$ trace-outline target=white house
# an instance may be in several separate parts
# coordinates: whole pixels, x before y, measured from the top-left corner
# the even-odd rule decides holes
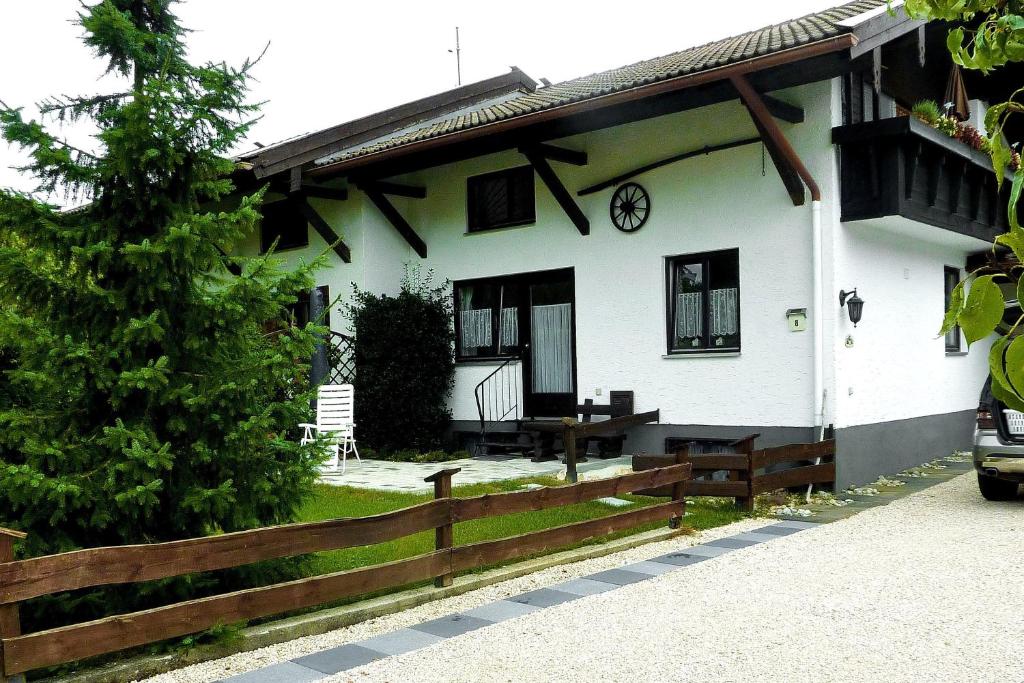
[[[884,0],[858,0],[836,8],[651,60],[553,85],[538,84],[518,70],[242,156],[248,179],[273,187],[262,232],[245,249],[255,252],[280,235],[280,253],[290,259],[311,258],[339,235],[345,240],[320,282],[332,295],[351,292],[352,282],[369,291],[396,292],[407,263],[420,263],[453,282],[458,365],[451,403],[457,432],[478,433],[480,421],[575,414],[577,402],[607,403],[610,391],[633,391],[636,411],[661,409],[661,422],[632,429],[628,450],[664,453],[667,439],[735,438],[757,431],[763,446],[815,440],[830,426],[837,440],[839,484],[859,483],[968,445],[987,360],[983,349],[968,351],[958,335],[937,337],[949,285],[960,279],[971,257],[989,250],[1005,222],[988,157],[906,115],[918,99],[942,100],[951,66],[943,28],[889,14]],[[974,111],[1009,94],[1013,80],[964,75]],[[861,322],[851,323],[849,294],[854,288],[863,305]],[[347,331],[343,310],[330,311],[333,330]],[[481,416],[475,394],[492,407]]]

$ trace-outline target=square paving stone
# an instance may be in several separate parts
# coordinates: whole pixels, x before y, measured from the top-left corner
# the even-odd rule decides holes
[[[292,661],[305,667],[327,674],[333,674],[370,663],[387,656],[383,653],[358,645],[349,644],[298,658]]]
[[[323,672],[317,671],[295,663],[289,661],[223,679],[225,683],[229,681],[233,683],[310,683],[324,679]]]
[[[542,588],[515,596],[508,598],[509,601],[539,607],[548,607],[570,601],[576,599],[580,596],[552,589]]]
[[[498,622],[517,617],[539,610],[540,606],[531,605],[505,600],[500,600],[495,602],[489,603],[465,612],[466,615],[494,622]]]
[[[704,561],[711,558],[706,556],[696,555],[681,551],[660,556],[652,559],[651,562],[663,563],[678,566],[686,566]]]
[[[565,592],[580,596],[592,595],[601,593],[616,589],[620,585],[586,578],[577,578],[551,587],[555,590]]]
[[[457,636],[493,623],[493,622],[472,616],[461,614],[455,614],[422,623],[411,627],[416,630],[445,638]]]
[[[647,574],[653,576],[660,575],[674,570],[673,566],[662,563],[647,561],[642,561],[620,567],[625,571]]]
[[[585,577],[591,580],[615,584],[621,586],[639,582],[651,578],[651,574],[642,573],[620,569],[610,569]]]
[[[716,557],[730,552],[733,548],[718,546],[713,546],[706,544],[690,547],[686,552],[696,555],[701,555],[710,558]]]
[[[735,549],[745,548],[757,544],[757,541],[742,540],[735,537],[727,537],[708,542],[703,545],[708,546]]]
[[[397,655],[423,648],[443,640],[442,637],[409,628],[405,628],[393,632],[361,641],[357,645],[389,655]]]
[[[801,521],[797,520],[788,520],[780,522],[773,526],[788,528],[798,529],[798,530],[814,528],[820,525],[814,522]]]
[[[732,537],[741,540],[747,540],[759,543],[776,539],[779,536],[763,533],[756,531],[751,531],[738,534]]]

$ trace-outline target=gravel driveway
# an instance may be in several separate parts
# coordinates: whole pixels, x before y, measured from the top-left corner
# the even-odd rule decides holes
[[[982,501],[970,474],[845,520],[740,550],[639,583],[542,610],[333,676],[328,681],[561,681],[570,680],[641,681],[654,680],[691,681],[785,680],[805,681],[1024,681],[1024,502],[994,503]]]

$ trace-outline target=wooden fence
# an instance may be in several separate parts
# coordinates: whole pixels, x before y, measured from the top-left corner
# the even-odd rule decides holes
[[[735,442],[737,453],[710,453],[690,455],[685,447],[674,455],[637,455],[633,457],[633,470],[644,471],[673,462],[691,463],[693,478],[685,483],[685,494],[689,496],[710,496],[733,497],[739,506],[748,511],[753,510],[755,496],[776,489],[835,482],[835,440],[806,444],[794,444],[759,450],[753,450],[754,434]],[[638,493],[659,496],[671,495],[665,486]],[[727,473],[727,480],[713,480],[710,475],[723,471]],[[795,466],[768,472],[765,469],[789,463]]]
[[[30,671],[198,632],[205,629],[311,607],[348,597],[434,579],[436,586],[450,585],[455,573],[540,552],[663,519],[677,527],[684,513],[684,485],[692,467],[681,458],[676,464],[617,477],[558,487],[460,498],[451,497],[451,480],[458,469],[444,470],[427,478],[435,484],[435,500],[380,515],[287,525],[164,543],[87,549],[60,554],[13,561],[13,543],[25,534],[0,529],[0,639],[3,675],[9,679]],[[18,612],[20,602],[41,596],[90,587],[147,581],[241,566],[260,561],[379,543],[435,529],[436,551],[398,561],[207,597],[22,635]],[[666,487],[672,500],[647,507],[503,539],[453,546],[454,523],[508,514],[559,507],[655,487]]]

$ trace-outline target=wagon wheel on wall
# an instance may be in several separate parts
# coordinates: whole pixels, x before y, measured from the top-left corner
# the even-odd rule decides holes
[[[623,232],[629,233],[637,231],[644,225],[648,218],[650,210],[650,196],[643,187],[635,183],[626,183],[619,187],[613,195],[610,205],[610,213],[611,219],[616,228]]]

